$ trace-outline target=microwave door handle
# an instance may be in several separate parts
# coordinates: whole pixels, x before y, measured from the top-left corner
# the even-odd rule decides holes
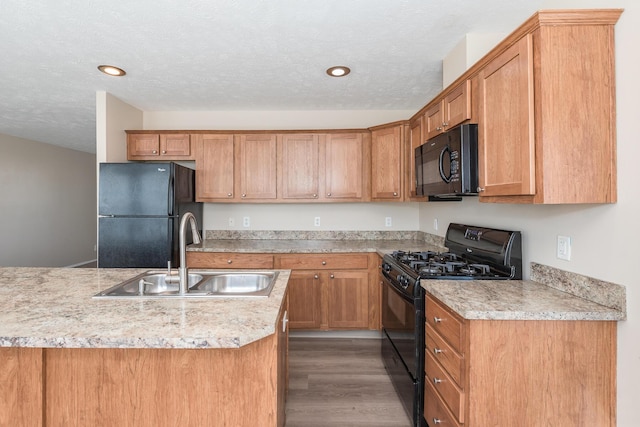
[[[445,153],[449,153],[449,157],[451,152],[449,146],[445,146],[442,150],[439,157],[439,172],[442,179],[445,183],[449,183],[451,179],[451,172],[449,169],[449,174],[450,175],[446,176],[443,169],[443,161]]]

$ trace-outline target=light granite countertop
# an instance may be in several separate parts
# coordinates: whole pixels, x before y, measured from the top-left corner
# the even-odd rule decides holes
[[[463,318],[473,320],[594,320],[616,321],[623,320],[627,317],[624,312],[573,295],[536,282],[525,280],[421,280],[421,286],[428,292],[444,303]]]
[[[289,278],[290,270],[278,270],[279,276],[269,297],[255,297],[202,299],[198,298],[182,299],[92,299],[93,295],[149,269],[117,269],[0,267],[0,347],[123,348],[237,348],[275,333],[277,320]]]

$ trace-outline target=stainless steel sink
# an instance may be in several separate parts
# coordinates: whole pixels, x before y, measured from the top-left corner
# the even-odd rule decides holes
[[[237,297],[268,297],[278,276],[278,272],[271,272],[223,271],[217,272],[204,270],[200,271],[190,270],[188,277],[188,292],[179,294],[179,279],[177,274],[168,275],[165,271],[147,271],[112,287],[95,295],[94,298],[132,298],[136,299],[145,298],[204,298]]]

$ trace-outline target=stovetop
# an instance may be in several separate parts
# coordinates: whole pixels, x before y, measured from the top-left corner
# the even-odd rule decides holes
[[[407,273],[417,278],[424,279],[434,278],[443,279],[493,279],[510,278],[510,273],[495,269],[491,265],[484,263],[470,261],[462,255],[458,255],[450,252],[438,252],[426,251],[414,252],[394,251],[391,256],[396,261],[400,263]]]
[[[399,250],[385,256],[384,259],[387,275],[391,280],[396,279],[403,282],[425,279],[477,280],[488,279],[498,280],[507,279],[522,279],[522,264],[521,233],[517,231],[512,231],[450,223],[445,238],[445,246],[450,250],[446,252],[418,251],[410,252]]]

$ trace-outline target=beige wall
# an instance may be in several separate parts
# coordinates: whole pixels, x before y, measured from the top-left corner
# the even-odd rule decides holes
[[[57,267],[75,265],[95,260],[96,256],[94,249],[96,232],[95,155],[87,153],[0,134],[0,237],[0,266],[30,266]]]

